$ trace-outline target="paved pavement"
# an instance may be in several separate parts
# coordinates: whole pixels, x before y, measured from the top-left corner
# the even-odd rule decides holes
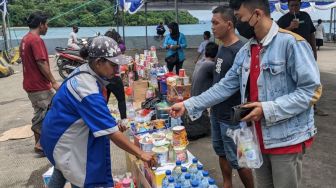
[[[325,47],[318,52],[319,58],[318,62],[321,73],[321,79],[324,86],[323,95],[319,103],[319,107],[330,114],[326,117],[316,117],[316,124],[318,128],[318,133],[312,148],[308,150],[305,156],[303,166],[303,172],[302,187],[320,187],[327,188],[335,187],[336,183],[336,148],[334,144],[336,140],[336,128],[335,124],[336,120],[336,86],[335,82],[336,78],[336,47]],[[38,158],[33,151],[33,138],[28,138],[20,140],[0,142],[0,188],[15,187],[43,187],[41,175],[51,166],[46,158]],[[18,72],[10,77],[0,79],[0,134],[11,128],[18,127],[29,124],[32,116],[32,108],[26,94],[22,88],[22,70],[21,65],[15,65],[14,69]],[[206,169],[210,171],[211,175],[222,185],[222,179],[216,156],[212,149],[210,136],[190,143],[189,148],[204,164]],[[112,156],[113,172],[117,174],[125,172],[125,164],[123,152],[114,145],[111,151]],[[195,57],[195,49],[188,49],[186,52],[187,60],[184,66],[190,76],[194,66],[193,62]],[[239,180],[237,173],[234,171],[234,187],[243,187]],[[53,68],[54,75],[61,81],[56,69]],[[164,52],[158,52],[159,59],[163,59]]]

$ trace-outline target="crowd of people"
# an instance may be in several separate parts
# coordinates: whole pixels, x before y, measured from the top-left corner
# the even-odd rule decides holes
[[[300,11],[301,0],[288,0],[289,11],[276,22],[271,18],[268,0],[230,0],[230,6],[219,6],[212,11],[212,32],[216,42],[212,42],[210,31],[205,31],[203,36],[204,40],[198,48],[195,68],[192,78],[192,98],[173,105],[170,111],[171,117],[181,117],[186,111],[193,122],[203,116],[209,117],[213,149],[217,155],[225,188],[232,187],[232,169],[237,170],[244,187],[275,188],[295,188],[300,186],[305,151],[313,144],[316,131],[314,120],[314,113],[318,115],[328,115],[315,107],[322,93],[316,50],[323,46],[324,30],[320,19],[315,27],[308,13]],[[118,66],[127,63],[123,55],[127,49],[119,33],[111,29],[103,36],[94,37],[85,47],[79,47],[77,36],[79,28],[74,25],[67,46],[80,50],[81,54],[89,62],[77,68],[60,86],[51,72],[46,46],[40,36],[46,34],[48,29],[47,15],[41,12],[35,12],[30,15],[27,21],[30,30],[22,40],[20,47],[20,54],[23,64],[23,86],[32,104],[34,111],[32,126],[35,138],[35,151],[46,156],[55,167],[49,186],[50,188],[63,187],[67,180],[75,187],[113,187],[109,145],[111,141],[121,148],[148,163],[154,162],[153,154],[142,151],[128,140],[122,133],[126,129],[121,122],[116,122],[108,110],[107,103],[111,92],[117,97],[122,120],[127,118],[125,101],[124,86],[117,72]],[[252,122],[256,129],[263,160],[262,166],[254,170],[256,178],[254,183],[252,170],[238,165],[237,158],[237,147],[233,140],[226,133],[228,129],[236,129],[240,127],[238,122],[233,122],[230,114],[232,107],[242,104],[246,108],[250,108],[251,112],[241,121]],[[168,24],[169,33],[164,37],[165,29],[162,22],[157,26],[157,34],[164,39],[162,45],[166,52],[166,64],[169,71],[178,74],[186,58],[183,50],[187,47],[186,36],[179,30],[179,26],[175,21]],[[246,44],[242,42],[236,31],[247,40]]]

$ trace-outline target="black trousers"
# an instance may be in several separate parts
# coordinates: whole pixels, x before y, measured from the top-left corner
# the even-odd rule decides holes
[[[170,73],[171,72],[172,72],[175,66],[176,73],[178,75],[179,74],[179,70],[182,68],[183,64],[184,61],[179,61],[181,62],[173,63],[167,63],[167,67]]]
[[[113,78],[110,83],[106,86],[107,92],[107,100],[108,102],[111,94],[112,92],[116,98],[118,102],[118,108],[120,113],[121,119],[123,119],[127,118],[126,109],[126,103],[124,90],[124,86],[121,78],[119,76],[117,77],[113,77]]]

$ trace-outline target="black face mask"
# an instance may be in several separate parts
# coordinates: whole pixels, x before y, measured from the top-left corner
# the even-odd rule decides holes
[[[247,39],[252,39],[250,38],[255,37],[254,27],[250,26],[248,22],[244,22],[238,21],[236,27],[240,35],[246,38]]]
[[[236,27],[240,35],[248,39],[252,39],[250,38],[257,36],[255,35],[254,26],[250,26],[249,21],[250,23],[250,21],[254,15],[254,12],[249,19],[249,20],[245,22],[239,21],[237,23]],[[253,24],[255,25],[258,23]]]

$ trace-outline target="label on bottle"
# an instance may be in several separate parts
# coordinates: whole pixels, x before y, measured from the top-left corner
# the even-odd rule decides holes
[[[251,149],[247,150],[245,150],[245,153],[246,159],[252,161],[252,160],[256,160],[257,158],[255,150]]]

